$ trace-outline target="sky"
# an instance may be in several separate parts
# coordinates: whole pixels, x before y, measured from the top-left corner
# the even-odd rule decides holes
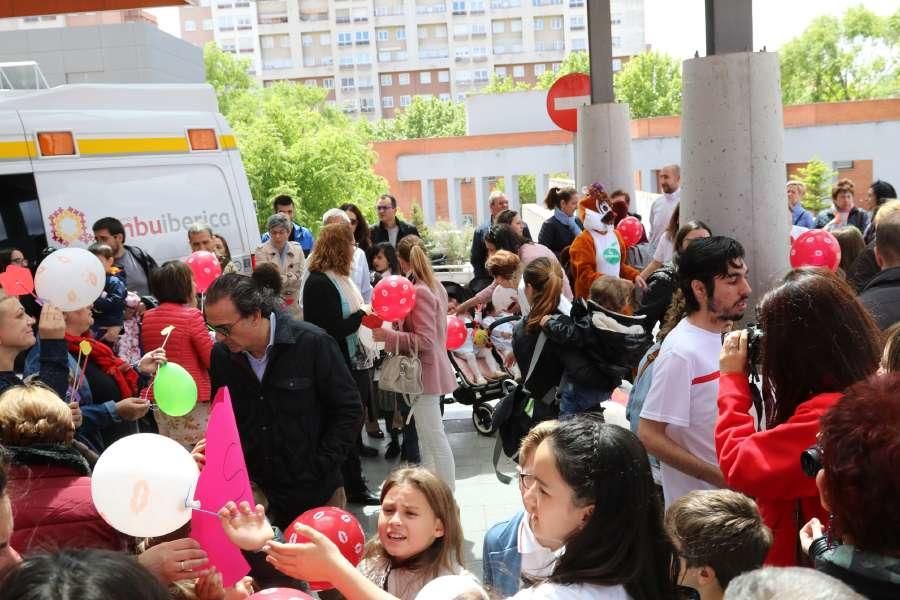
[[[776,50],[787,41],[802,33],[815,17],[826,14],[840,17],[849,7],[862,4],[877,14],[884,15],[890,14],[900,7],[898,0],[753,0],[754,49],[760,49],[764,46],[771,51]],[[682,59],[692,57],[697,50],[703,56],[705,49],[704,0],[645,0],[645,40],[651,47]],[[173,35],[179,36],[178,9],[170,8],[147,9],[156,15],[161,29]]]

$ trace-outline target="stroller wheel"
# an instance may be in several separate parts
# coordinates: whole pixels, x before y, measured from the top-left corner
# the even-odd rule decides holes
[[[487,436],[491,436],[494,430],[493,421],[493,407],[486,403],[473,405],[472,419],[475,427],[479,434]]]

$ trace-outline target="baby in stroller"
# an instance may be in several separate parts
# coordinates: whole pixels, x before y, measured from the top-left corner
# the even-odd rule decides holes
[[[499,379],[507,376],[495,359],[491,351],[488,337],[471,315],[460,315],[466,323],[467,335],[465,342],[451,353],[456,357],[466,379],[480,385],[486,384],[488,379]],[[462,301],[458,298],[448,293],[448,315],[455,315],[457,307]]]

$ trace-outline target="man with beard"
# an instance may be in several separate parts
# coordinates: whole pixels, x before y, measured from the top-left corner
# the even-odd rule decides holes
[[[584,229],[575,239],[569,247],[570,266],[574,280],[574,294],[576,298],[588,298],[591,286],[596,279],[602,276],[620,277],[632,281],[640,288],[647,286],[640,276],[640,271],[629,264],[624,240],[613,224],[615,217],[610,199],[604,188],[599,182],[595,182],[588,189],[579,203],[579,213]]]
[[[654,365],[651,385],[640,416],[639,435],[648,452],[660,458],[662,484],[666,507],[692,490],[724,488],[725,483],[717,462],[714,435],[717,412],[719,364],[723,333],[743,317],[751,290],[748,280],[743,246],[729,237],[715,236],[694,241],[680,254],[678,267],[679,285],[685,299],[686,315],[666,337]]]
[[[676,163],[663,167],[659,173],[659,185],[664,195],[655,200],[651,206],[650,217],[651,230],[650,241],[652,251],[654,252],[659,241],[668,226],[672,213],[679,203],[680,199],[680,167]]]

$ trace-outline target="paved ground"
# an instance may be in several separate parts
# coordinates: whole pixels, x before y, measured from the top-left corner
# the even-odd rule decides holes
[[[492,461],[494,438],[481,435],[476,432],[471,420],[471,407],[449,403],[445,408],[444,421],[456,463],[456,484],[455,497],[460,507],[462,524],[465,535],[465,567],[481,578],[482,545],[484,533],[492,524],[508,518],[521,508],[521,500],[516,484],[505,485],[499,482],[494,473]],[[366,443],[381,449],[379,458],[363,459],[363,467],[374,492],[391,469],[399,464],[398,460],[386,461],[383,456],[387,441],[367,439]],[[375,535],[378,507],[363,507],[351,505],[349,509],[358,516],[368,536]]]

